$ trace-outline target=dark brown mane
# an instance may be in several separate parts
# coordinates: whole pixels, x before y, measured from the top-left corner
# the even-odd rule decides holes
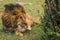
[[[5,12],[12,12],[12,10],[16,10],[14,8],[20,9],[20,7],[22,11],[20,12],[25,13],[26,13],[23,6],[19,4],[6,4],[5,6],[4,4],[5,10]]]

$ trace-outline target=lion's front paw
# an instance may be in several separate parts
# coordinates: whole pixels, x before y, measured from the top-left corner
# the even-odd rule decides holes
[[[20,31],[16,30],[15,34],[16,32],[16,35],[20,36],[24,36],[23,35]]]
[[[19,36],[23,36],[22,32],[21,34],[20,32]]]
[[[16,35],[20,36],[24,36],[23,35],[22,33],[16,33]]]

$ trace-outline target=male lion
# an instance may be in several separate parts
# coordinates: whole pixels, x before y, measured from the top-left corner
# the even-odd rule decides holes
[[[22,6],[18,4],[8,4],[6,5],[5,6],[5,11],[3,15],[2,16],[3,27],[4,31],[9,32],[13,32],[13,31],[17,34],[15,35],[19,35],[23,36],[22,32],[24,32],[26,30],[31,30],[31,26],[35,23],[37,22],[34,22],[33,17],[32,17],[26,13],[23,7],[24,6]]]
[[[23,29],[25,26],[24,24],[25,20],[25,11],[23,7],[21,5],[17,4],[8,4],[6,5],[5,6],[5,11],[3,15],[2,16],[3,29],[5,32],[11,32],[15,31],[16,32],[17,27],[18,29],[18,25],[21,25],[21,27],[24,25]],[[19,21],[20,24],[18,24]]]

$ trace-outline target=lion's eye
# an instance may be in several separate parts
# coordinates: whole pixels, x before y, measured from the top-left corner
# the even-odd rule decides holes
[[[16,15],[15,11],[13,14],[14,15]]]
[[[20,18],[22,18],[21,16]]]
[[[24,23],[22,24],[26,25],[28,24]]]

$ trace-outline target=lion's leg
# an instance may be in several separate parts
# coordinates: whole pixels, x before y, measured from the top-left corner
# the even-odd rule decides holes
[[[23,34],[17,29],[16,28],[15,34],[21,36],[23,36]]]

